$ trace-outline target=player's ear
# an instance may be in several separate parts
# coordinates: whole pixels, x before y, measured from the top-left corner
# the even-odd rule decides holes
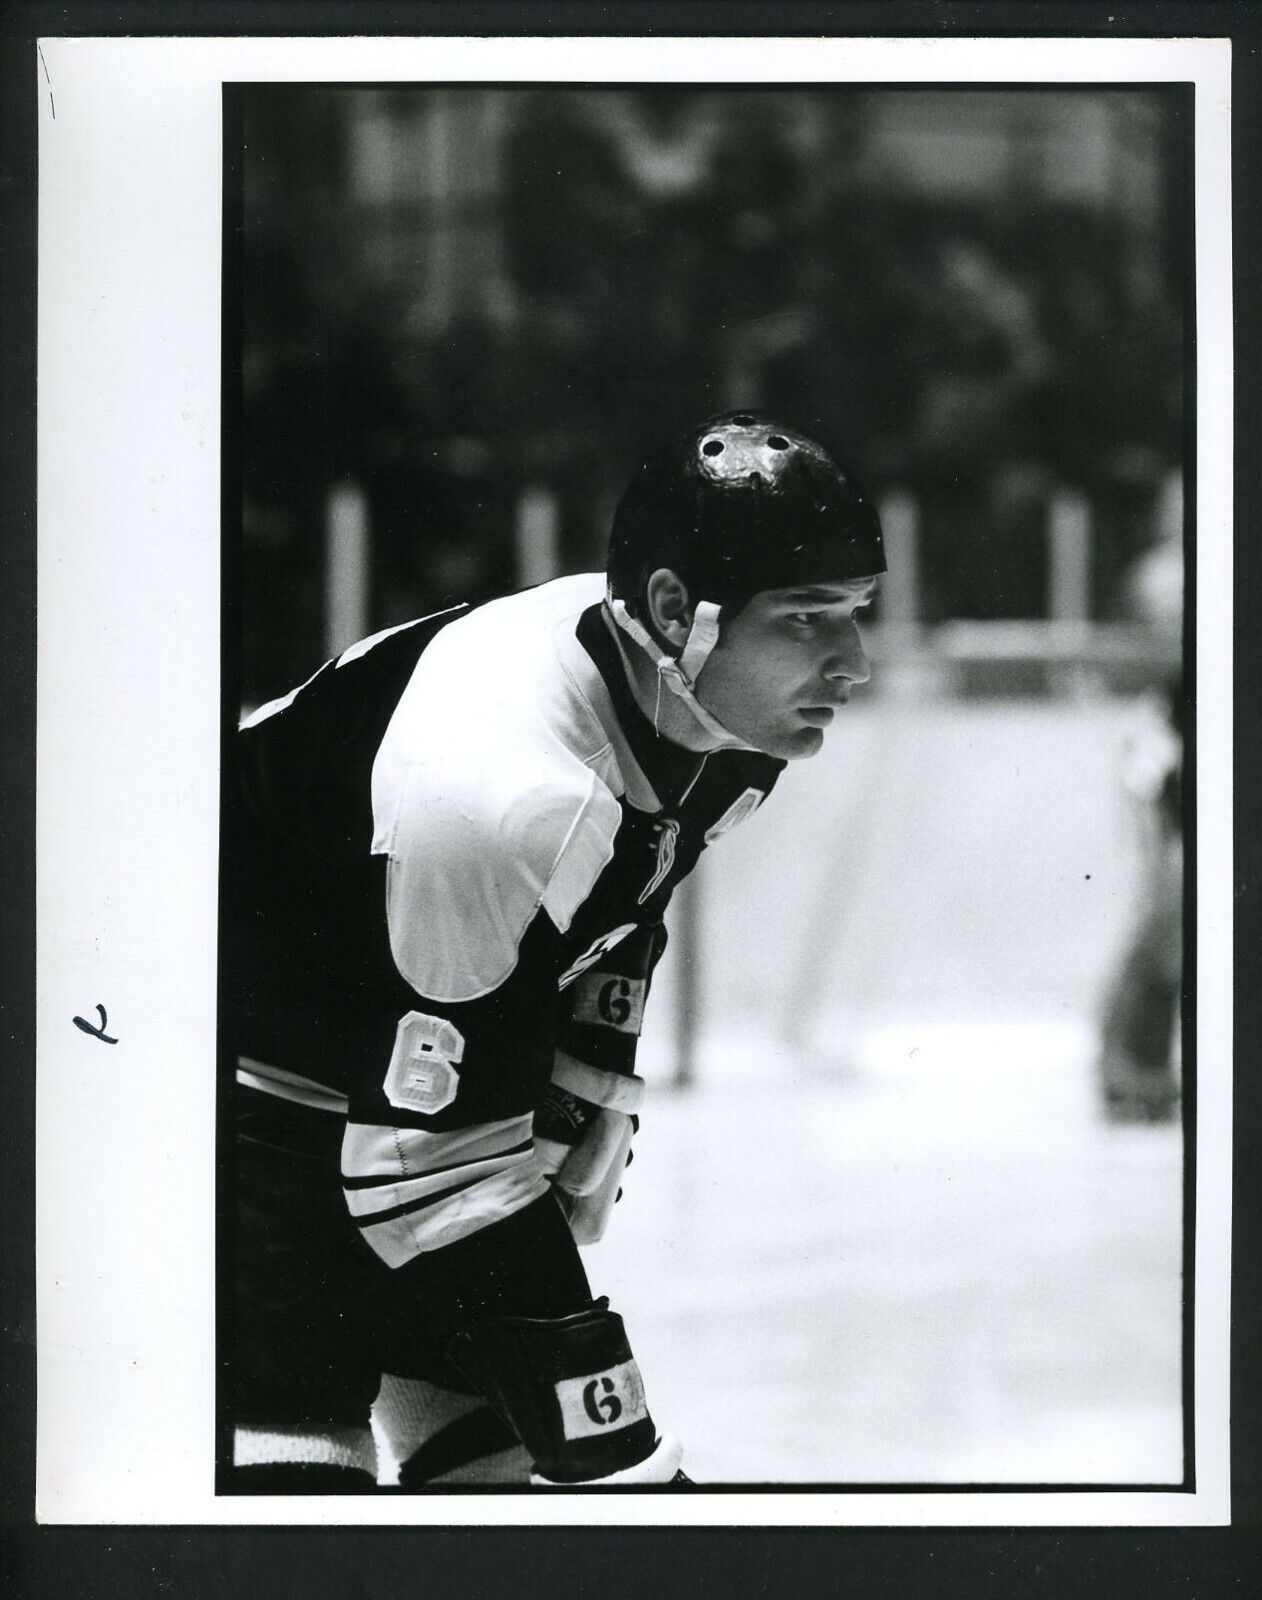
[[[682,650],[688,638],[693,616],[693,606],[686,586],[677,574],[669,568],[661,568],[654,571],[647,580],[645,588],[645,606],[648,624],[664,643],[676,650]]]

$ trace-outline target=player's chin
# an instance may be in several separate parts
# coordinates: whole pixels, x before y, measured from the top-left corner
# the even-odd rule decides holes
[[[810,758],[819,752],[824,742],[823,729],[799,723],[797,727],[783,731],[775,742],[777,747],[769,749],[768,753],[786,760],[798,760]]]

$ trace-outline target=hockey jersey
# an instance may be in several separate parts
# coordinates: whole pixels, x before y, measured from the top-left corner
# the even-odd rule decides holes
[[[748,750],[697,755],[660,737],[631,694],[599,575],[583,575],[402,625],[352,646],[296,690],[249,716],[240,732],[238,803],[226,829],[233,935],[227,947],[242,1081],[259,1091],[346,1117],[341,1170],[348,1208],[368,1245],[393,1268],[523,1209],[547,1191],[549,1179],[532,1146],[532,1122],[560,1047],[598,1065],[607,1041],[637,1034],[663,913],[674,887],[694,866],[702,849],[752,812],[775,783],[783,762]]]

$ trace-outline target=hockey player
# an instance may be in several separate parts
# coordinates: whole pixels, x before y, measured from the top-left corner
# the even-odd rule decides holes
[[[403,1463],[402,1484],[509,1479],[524,1462],[535,1485],[651,1485],[683,1481],[678,1443],[657,1430],[620,1317],[592,1293],[576,1246],[600,1237],[619,1188],[644,1087],[632,1065],[669,895],[708,846],[760,806],[787,760],[815,754],[835,713],[869,674],[855,621],[886,565],[872,503],[812,439],[751,412],[717,418],[641,465],[615,512],[607,574],[563,578],[520,594],[408,623],[351,647],[296,690],[256,711],[241,728],[241,802],[228,827],[233,935],[227,943],[239,1046],[233,1329],[224,1367],[234,1433],[233,1490],[355,1492],[376,1484],[370,1409],[384,1373],[382,1420]]]

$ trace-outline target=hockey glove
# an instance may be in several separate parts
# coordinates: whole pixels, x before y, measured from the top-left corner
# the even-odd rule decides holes
[[[533,1461],[532,1482],[539,1486],[616,1486],[676,1482],[681,1451],[672,1439],[659,1439],[645,1400],[643,1384],[620,1318],[602,1298],[582,1312],[556,1319],[500,1318],[462,1332],[448,1345],[448,1357],[512,1427]]]

